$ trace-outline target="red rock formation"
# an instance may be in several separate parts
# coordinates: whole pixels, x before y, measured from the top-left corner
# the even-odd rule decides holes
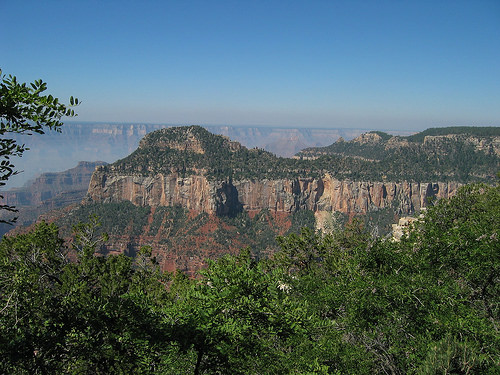
[[[304,208],[316,212],[332,212],[337,211],[348,215],[365,214],[370,211],[393,206],[400,214],[410,214],[426,206],[430,197],[447,198],[455,194],[460,184],[455,182],[420,183],[408,182],[379,182],[339,180],[327,175],[317,179],[305,178],[270,180],[213,181],[201,174],[182,178],[176,173],[165,175],[160,174],[153,177],[122,175],[97,169],[91,179],[86,200],[92,202],[117,202],[126,200],[140,206],[148,205],[153,207],[179,205],[188,209],[213,214],[228,212],[235,205],[240,204],[239,210],[254,211],[265,209],[275,212],[292,213]]]

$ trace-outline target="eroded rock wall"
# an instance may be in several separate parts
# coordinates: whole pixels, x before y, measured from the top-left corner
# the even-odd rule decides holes
[[[421,183],[405,182],[379,182],[339,180],[327,175],[317,179],[305,178],[270,180],[262,180],[218,181],[210,180],[202,174],[183,177],[176,173],[149,177],[124,175],[114,172],[106,172],[98,168],[92,177],[86,201],[107,203],[127,200],[136,205],[163,206],[181,205],[187,209],[221,215],[237,213],[242,210],[253,211],[267,209],[273,212],[291,213],[301,209],[307,209],[316,212],[341,212],[348,215],[361,214],[374,210],[392,207],[402,214],[410,214],[426,206],[430,197],[447,198],[455,194],[460,184],[453,182]]]

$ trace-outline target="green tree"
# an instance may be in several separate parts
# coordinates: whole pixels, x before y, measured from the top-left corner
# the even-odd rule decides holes
[[[301,356],[297,354],[301,347],[296,344],[307,340],[305,327],[307,319],[306,310],[288,297],[288,285],[284,284],[282,272],[277,269],[271,272],[265,271],[262,263],[251,259],[249,251],[244,251],[240,256],[226,256],[209,264],[208,269],[202,272],[202,278],[194,285],[181,306],[186,332],[190,332],[188,342],[195,354],[191,361],[193,374],[212,373],[237,374],[272,373],[291,373],[297,370],[300,374],[311,363],[300,363]]]
[[[379,373],[403,374],[410,373],[428,374],[445,373],[470,374],[498,373],[500,357],[499,313],[500,257],[499,247],[500,227],[500,186],[472,185],[463,187],[453,199],[438,201],[399,243],[384,239],[372,239],[356,225],[330,235],[322,236],[307,230],[300,236],[293,235],[280,239],[281,250],[270,263],[270,267],[284,268],[290,277],[285,281],[291,286],[289,297],[304,302],[313,323],[310,333],[313,342],[307,355],[333,372],[366,374]]]
[[[58,228],[53,224],[41,223],[31,232],[13,237],[4,237],[0,244],[0,353],[2,357],[0,372],[15,374],[56,374],[71,373],[116,374],[135,373],[168,373],[171,359],[178,356],[173,327],[170,320],[164,319],[163,304],[169,301],[165,284],[169,276],[161,273],[148,248],[143,249],[134,260],[123,255],[106,257],[96,256],[95,252],[101,240],[94,229],[96,222],[77,225],[73,248],[66,247],[58,234]]]
[[[62,125],[61,118],[65,116],[76,116],[71,106],[79,105],[79,99],[71,97],[69,106],[60,103],[58,98],[48,95],[43,95],[48,86],[41,80],[36,80],[32,83],[19,83],[14,75],[5,76],[0,69],[0,187],[5,185],[7,180],[17,172],[11,158],[21,156],[28,149],[24,144],[20,144],[13,138],[8,137],[13,134],[23,134],[27,135],[42,134],[48,129],[59,131]],[[0,204],[0,209],[16,212],[15,207],[4,204]],[[1,219],[0,222],[10,222]]]

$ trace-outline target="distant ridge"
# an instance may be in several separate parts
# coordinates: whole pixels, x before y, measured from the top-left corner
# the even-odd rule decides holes
[[[105,165],[107,163],[99,161],[95,162],[80,161],[77,166],[66,171],[45,173],[35,179],[28,182],[22,188],[16,188],[2,192],[3,198],[2,203],[14,206],[19,209],[19,213],[0,212],[6,218],[18,217],[18,225],[28,225],[36,221],[39,215],[54,209],[80,202],[87,192],[90,179],[97,166]],[[3,223],[0,227],[0,236],[12,229],[12,227]]]
[[[450,135],[454,134],[459,135],[466,135],[482,137],[489,137],[493,136],[500,137],[500,127],[478,127],[460,126],[455,127],[430,128],[423,131],[419,133],[406,137],[409,141],[418,142],[423,142],[425,136],[431,136]]]
[[[410,136],[393,136],[383,132],[375,131],[365,133],[348,142],[339,141],[325,147],[319,147],[307,148],[297,154],[295,158],[322,160],[338,158],[343,159],[352,159],[352,168],[359,168],[356,178],[365,178],[371,180],[383,179],[421,181],[427,180],[454,181],[465,183],[476,181],[495,181],[497,172],[500,168],[500,127],[449,127],[447,128],[432,128]]]

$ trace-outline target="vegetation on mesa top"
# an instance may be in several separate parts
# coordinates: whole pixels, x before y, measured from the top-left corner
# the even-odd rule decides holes
[[[198,126],[189,126],[163,129],[149,134],[142,140],[139,148],[130,155],[104,169],[134,174],[148,175],[177,172],[182,176],[203,173],[210,178],[253,179],[273,179],[307,177],[318,177],[326,173],[340,179],[345,179],[379,181],[383,180],[396,181],[406,180],[415,181],[456,181],[465,183],[475,181],[492,181],[500,167],[500,149],[497,139],[500,135],[500,128],[476,128],[466,127],[430,129],[409,137],[399,137],[380,132],[370,132],[348,142],[339,141],[327,147],[305,149],[294,159],[278,157],[261,149],[248,149],[222,136],[213,134]],[[427,136],[443,136],[434,138],[424,138]]]
[[[108,168],[124,172],[137,173],[145,175],[176,172],[182,175],[191,175],[203,169],[206,175],[213,178],[232,178],[236,179],[253,178],[288,178],[306,174],[311,171],[301,170],[310,167],[308,163],[280,157],[261,149],[248,149],[235,142],[231,142],[228,138],[213,134],[198,126],[191,126],[163,129],[149,134],[142,140],[139,148],[127,157],[118,161]]]
[[[423,142],[425,136],[432,136],[455,135],[465,135],[479,137],[500,137],[500,127],[473,127],[461,126],[459,127],[431,128],[425,130],[419,133],[406,137],[410,141],[419,142]]]
[[[324,165],[334,158],[355,158],[357,164],[356,168],[360,176],[372,180],[378,180],[383,176],[388,180],[399,180],[403,179],[417,181],[453,180],[461,182],[482,181],[493,181],[497,172],[500,168],[500,127],[451,127],[449,128],[432,128],[408,137],[392,136],[386,133],[377,131],[367,133],[349,142],[339,141],[327,147],[304,149],[298,156],[304,158],[315,158],[316,163]]]

